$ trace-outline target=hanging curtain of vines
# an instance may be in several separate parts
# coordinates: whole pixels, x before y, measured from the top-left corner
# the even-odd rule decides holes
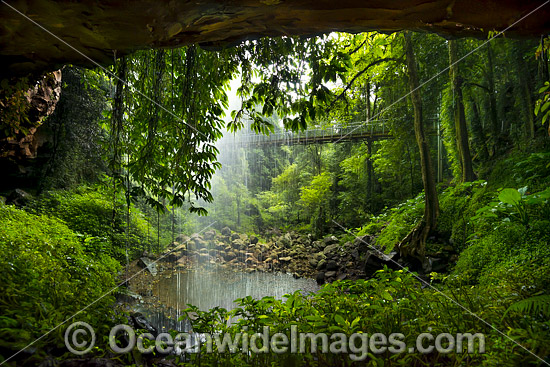
[[[124,67],[124,79],[127,83],[125,98],[116,93],[113,103],[112,122],[110,128],[111,142],[111,174],[117,183],[118,177],[128,175],[130,184],[123,185],[133,200],[141,196],[152,206],[162,212],[166,205],[181,206],[188,200],[192,211],[205,214],[205,210],[195,205],[198,198],[209,202],[213,199],[209,189],[209,180],[220,165],[216,160],[217,150],[213,143],[221,137],[223,125],[222,114],[229,101],[224,88],[236,73],[238,64],[237,50],[233,49],[217,52],[206,51],[194,46],[171,51],[161,50],[141,51],[118,61],[119,68]]]

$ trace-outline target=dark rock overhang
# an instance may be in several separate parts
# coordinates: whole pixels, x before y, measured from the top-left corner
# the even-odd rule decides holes
[[[310,35],[335,31],[359,32],[373,30],[389,32],[405,29],[434,32],[446,36],[465,36],[486,37],[489,31],[506,29],[545,2],[530,0],[519,1],[501,0],[402,0],[398,1],[378,0],[295,0],[245,0],[223,1],[202,0],[188,1],[169,0],[81,1],[26,0],[8,1],[0,3],[0,58],[3,66],[1,76],[37,73],[58,69],[60,65],[70,63],[93,67],[92,59],[103,65],[112,63],[116,56],[147,48],[167,48],[196,43],[209,47],[219,47],[262,36]],[[550,5],[545,5],[506,31],[506,36],[535,37],[550,31]],[[79,51],[74,50],[14,10],[10,5]]]

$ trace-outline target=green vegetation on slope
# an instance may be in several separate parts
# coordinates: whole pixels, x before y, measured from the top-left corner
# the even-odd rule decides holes
[[[58,219],[44,215],[38,216],[26,212],[0,203],[0,251],[3,255],[0,259],[0,281],[2,288],[0,295],[0,358],[6,358],[28,344],[56,327],[82,309],[90,305],[85,311],[76,315],[75,320],[87,321],[97,326],[105,325],[111,318],[111,308],[114,298],[108,292],[115,286],[115,275],[119,267],[117,262],[107,255],[96,251],[89,251],[78,236]],[[66,327],[58,327],[22,354],[36,361],[44,358],[44,353],[63,346],[63,334]]]

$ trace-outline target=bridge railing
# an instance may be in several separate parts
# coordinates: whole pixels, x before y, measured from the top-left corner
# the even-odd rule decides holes
[[[356,122],[345,124],[335,124],[296,132],[289,130],[285,130],[267,135],[252,133],[244,134],[240,134],[236,137],[239,143],[246,145],[251,144],[291,144],[333,140],[347,139],[362,136],[384,136],[389,134],[389,130],[384,121],[371,121],[369,122]]]

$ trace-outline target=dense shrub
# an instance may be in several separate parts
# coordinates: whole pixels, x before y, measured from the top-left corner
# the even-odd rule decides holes
[[[376,245],[385,248],[386,251],[389,251],[404,238],[422,216],[424,209],[424,196],[422,192],[414,198],[407,201],[393,208],[388,209],[378,216],[371,218],[370,222],[360,229],[357,235],[361,236],[366,234],[377,235]]]
[[[0,294],[0,346],[3,351],[0,360],[12,354],[14,350],[24,347],[85,307],[97,301],[83,312],[78,315],[76,319],[91,322],[98,326],[104,324],[109,316],[109,307],[114,300],[110,294],[100,298],[115,286],[114,275],[118,268],[118,263],[105,254],[96,253],[92,256],[84,251],[82,243],[77,235],[58,219],[30,214],[0,203],[0,280],[2,287]],[[34,347],[47,345],[51,348],[62,344],[64,328],[58,328],[39,341]]]
[[[149,246],[147,242],[148,224],[140,210],[132,207],[130,212],[129,233],[127,233],[127,227],[126,208],[123,200],[117,196],[114,202],[112,197],[105,190],[98,186],[92,188],[83,186],[73,190],[61,190],[44,193],[39,199],[29,205],[29,209],[36,213],[57,217],[65,222],[70,229],[88,238],[86,242],[86,249],[92,252],[103,251],[122,262],[126,260],[126,250],[128,248],[130,259],[137,257]],[[113,217],[113,208],[117,209]]]
[[[353,281],[339,281],[326,285],[316,294],[304,295],[299,292],[287,295],[281,301],[268,296],[258,300],[247,297],[237,300],[239,307],[231,311],[220,308],[204,311],[192,306],[185,311],[193,321],[194,331],[208,334],[225,333],[235,337],[236,333],[247,332],[250,339],[254,333],[262,333],[264,326],[269,327],[269,334],[282,333],[290,337],[293,325],[298,332],[333,335],[340,332],[346,335],[361,334],[368,338],[377,332],[387,336],[393,333],[401,333],[406,347],[415,346],[416,338],[420,333],[430,333],[435,336],[441,333],[481,333],[485,334],[486,354],[447,353],[432,353],[424,354],[406,349],[399,353],[373,351],[371,343],[365,350],[356,344],[356,349],[346,348],[344,353],[324,353],[312,351],[308,339],[304,353],[245,353],[238,349],[233,352],[205,353],[204,348],[200,353],[188,355],[184,364],[224,365],[261,366],[273,365],[290,366],[349,366],[353,365],[374,366],[495,366],[538,365],[539,361],[498,331],[509,330],[515,335],[524,334],[529,327],[533,337],[522,342],[525,347],[540,356],[548,355],[550,348],[544,341],[550,337],[549,323],[525,315],[509,314],[502,318],[508,306],[517,298],[507,289],[500,289],[490,286],[464,287],[459,278],[454,278],[437,285],[438,289],[423,287],[414,275],[404,270],[394,271],[386,269],[377,272],[374,279]],[[238,316],[236,323],[227,325],[227,319]],[[350,359],[351,354],[360,361]]]

